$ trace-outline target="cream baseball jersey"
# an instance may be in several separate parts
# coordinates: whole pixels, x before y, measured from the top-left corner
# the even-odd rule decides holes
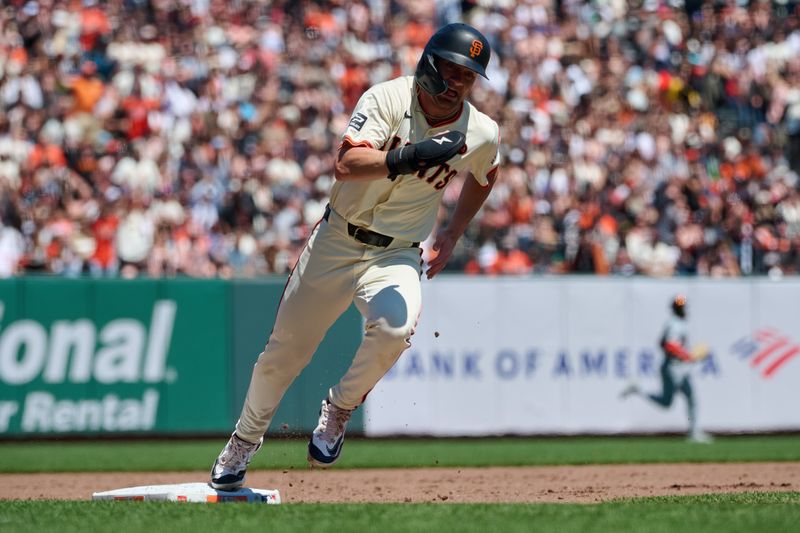
[[[405,144],[415,143],[445,131],[462,131],[466,137],[466,144],[459,154],[442,164],[416,173],[398,176],[395,180],[370,180],[336,181],[332,188],[330,203],[333,209],[351,223],[396,238],[409,241],[422,241],[427,238],[434,226],[441,196],[448,183],[462,171],[469,171],[481,185],[486,185],[499,164],[499,128],[495,122],[466,101],[457,115],[441,123],[429,124],[417,99],[414,77],[406,76],[375,85],[362,96],[355,108],[341,142],[355,146],[364,146],[387,151]]]

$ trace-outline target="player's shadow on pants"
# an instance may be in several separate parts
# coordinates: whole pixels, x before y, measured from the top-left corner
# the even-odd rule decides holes
[[[405,299],[397,289],[398,285],[391,285],[382,289],[371,298],[366,304],[368,312],[366,318],[368,322],[377,321],[383,318],[389,327],[396,328],[402,327],[409,323],[408,311],[408,307]]]

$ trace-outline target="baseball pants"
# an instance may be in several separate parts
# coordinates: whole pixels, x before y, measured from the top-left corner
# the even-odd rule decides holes
[[[241,414],[236,426],[236,434],[245,441],[256,442],[264,435],[286,390],[309,362],[326,332],[353,301],[364,318],[364,336],[350,367],[338,383],[329,390],[329,399],[340,408],[353,409],[360,405],[367,394],[409,346],[421,308],[421,268],[419,248],[408,242],[396,240],[384,248],[365,245],[348,234],[347,222],[332,209],[328,217],[317,225],[290,276],[279,306],[274,327],[267,344],[254,366],[248,391]]]
[[[689,434],[694,433],[697,425],[696,404],[691,381],[691,377],[692,363],[683,362],[674,360],[667,357],[661,365],[662,391],[660,394],[650,394],[646,396],[653,402],[664,408],[670,407],[673,401],[675,394],[679,391],[685,396],[687,403],[687,414],[689,422]]]

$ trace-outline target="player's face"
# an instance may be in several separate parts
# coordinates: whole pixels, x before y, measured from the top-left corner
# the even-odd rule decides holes
[[[443,94],[433,97],[437,104],[443,108],[453,109],[460,106],[469,93],[473,86],[477,77],[477,73],[469,69],[443,59],[439,59],[437,65],[440,74],[447,83],[448,89]]]

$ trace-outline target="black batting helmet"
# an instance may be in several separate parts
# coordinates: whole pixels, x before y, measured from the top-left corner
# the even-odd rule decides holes
[[[447,89],[447,83],[441,76],[433,60],[437,57],[467,68],[487,79],[485,70],[488,65],[491,53],[490,46],[485,36],[472,26],[462,23],[452,23],[441,28],[432,36],[426,45],[417,66],[415,73],[415,80],[425,91],[434,96],[444,93]]]
[[[672,300],[671,305],[672,310],[675,315],[680,317],[684,317],[686,312],[687,299],[685,295],[681,294],[677,294]]]

